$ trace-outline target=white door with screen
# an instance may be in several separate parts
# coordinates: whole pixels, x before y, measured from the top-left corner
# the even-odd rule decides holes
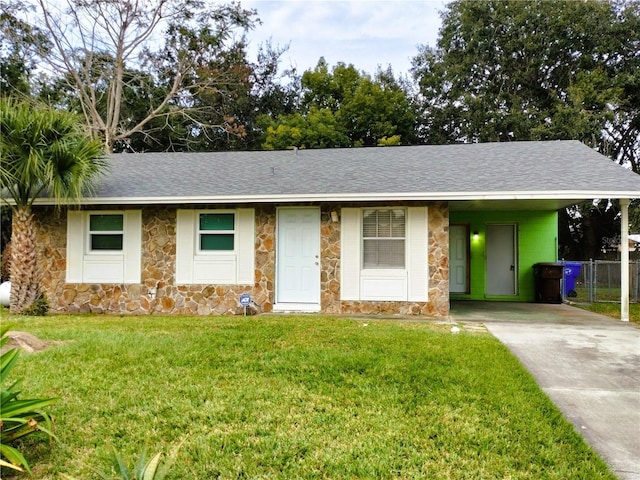
[[[450,235],[450,282],[449,289],[451,293],[468,293],[467,281],[468,277],[468,258],[469,238],[467,225],[450,225],[449,233]]]
[[[278,309],[315,310],[319,309],[320,299],[320,210],[316,208],[282,208],[278,210],[276,266],[276,305]]]
[[[486,295],[516,295],[517,291],[516,278],[517,278],[516,245],[516,225],[510,224],[504,225],[487,225],[486,236]]]

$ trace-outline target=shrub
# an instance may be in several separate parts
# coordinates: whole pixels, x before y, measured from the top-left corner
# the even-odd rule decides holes
[[[49,303],[47,298],[45,294],[41,293],[37,299],[28,307],[23,310],[22,313],[23,315],[38,316],[44,316],[48,313],[49,307]]]
[[[21,380],[17,380],[7,388],[0,387],[0,444],[0,466],[11,468],[15,470],[31,472],[28,463],[22,454],[14,445],[17,440],[30,434],[41,432],[53,438],[51,417],[41,409],[55,402],[56,398],[44,399],[19,399]],[[8,375],[15,365],[19,355],[19,350],[12,348],[0,355],[0,386],[4,383]],[[2,326],[0,333],[0,349],[10,340],[7,334],[9,326]]]

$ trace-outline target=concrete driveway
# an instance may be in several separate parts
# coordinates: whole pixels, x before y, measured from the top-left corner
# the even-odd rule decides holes
[[[585,439],[602,457],[620,479],[640,480],[640,329],[635,325],[565,305],[475,302],[452,302],[451,317],[454,322],[482,322],[491,333],[510,349],[535,378],[542,389],[557,406]]]

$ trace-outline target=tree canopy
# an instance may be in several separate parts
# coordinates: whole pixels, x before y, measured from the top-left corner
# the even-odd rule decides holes
[[[455,0],[448,4],[442,15],[443,21],[437,47],[422,46],[413,61],[413,74],[422,94],[424,119],[428,143],[471,142],[558,139],[576,139],[595,147],[620,163],[630,165],[636,172],[640,172],[638,151],[640,102],[638,96],[640,89],[640,11],[638,2],[603,2],[592,0],[581,2],[554,2],[542,0],[487,0],[473,1]]]
[[[412,144],[417,142],[416,125],[416,113],[408,86],[395,78],[391,68],[379,70],[373,78],[366,73],[358,71],[353,65],[339,63],[331,69],[322,57],[315,68],[304,72],[300,81],[301,97],[299,111],[288,115],[263,117],[262,122],[265,133],[263,148],[287,148],[292,146],[314,148],[353,146],[372,146],[389,144],[389,138],[395,138],[394,143]]]

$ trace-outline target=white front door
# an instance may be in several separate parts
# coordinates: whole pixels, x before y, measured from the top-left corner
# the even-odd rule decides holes
[[[468,293],[469,289],[467,284],[468,274],[468,258],[469,238],[468,227],[465,225],[450,225],[449,233],[450,237],[450,282],[449,291],[452,293]]]
[[[291,310],[319,310],[320,302],[320,212],[319,208],[301,208],[278,208],[278,217],[276,239],[277,244],[276,259],[276,305],[276,309]]]
[[[517,291],[516,286],[517,271],[516,262],[516,225],[510,224],[505,225],[487,225],[486,236],[486,295],[516,295]]]

